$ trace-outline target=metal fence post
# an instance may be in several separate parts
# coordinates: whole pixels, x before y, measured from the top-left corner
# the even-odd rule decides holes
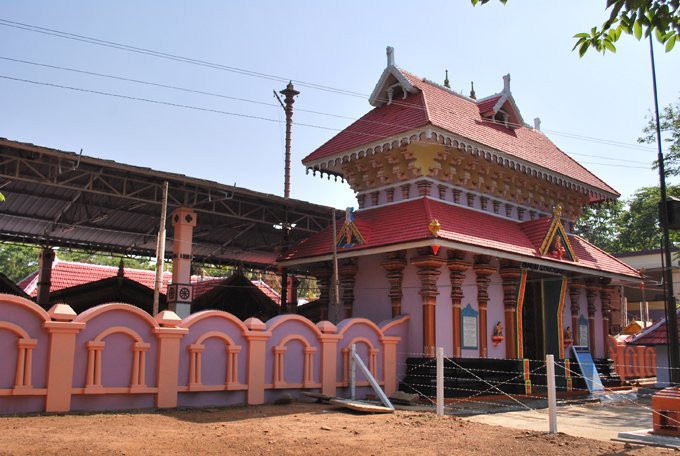
[[[557,421],[556,398],[555,372],[554,355],[548,353],[546,357],[547,383],[548,391],[549,426],[549,433],[553,434],[557,433]]]
[[[436,412],[437,416],[444,416],[444,371],[443,367],[444,361],[444,356],[443,347],[438,347],[436,350]]]

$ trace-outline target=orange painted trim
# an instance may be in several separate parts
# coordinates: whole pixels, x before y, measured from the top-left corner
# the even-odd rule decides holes
[[[151,328],[159,328],[159,326],[155,319],[150,314],[139,308],[128,304],[118,303],[110,303],[104,304],[89,309],[78,315],[72,322],[82,322],[86,323],[90,320],[104,313],[116,310],[120,310],[127,311],[136,315],[148,323]]]
[[[527,275],[527,269],[521,269],[517,298],[516,313],[516,328],[517,358],[522,359],[523,357],[523,321],[522,314],[525,295]]]
[[[279,326],[288,321],[292,320],[299,321],[313,331],[317,337],[318,340],[321,340],[322,333],[317,326],[308,319],[300,315],[292,314],[286,314],[284,315],[280,315],[271,319],[266,322],[266,328],[271,334]]]
[[[14,304],[27,309],[32,312],[38,316],[44,321],[51,321],[51,318],[47,312],[43,308],[39,306],[34,302],[28,299],[21,297],[13,295],[5,294],[0,294],[1,300],[6,303]]]
[[[158,392],[158,388],[154,387],[115,387],[111,387],[95,386],[97,387],[73,388],[71,389],[71,393],[75,395],[104,394],[153,394]]]
[[[0,396],[43,396],[47,395],[47,388],[36,388],[25,386],[27,387],[12,388],[4,389],[0,389]]]
[[[564,307],[567,289],[567,277],[563,275],[562,280],[559,302],[557,314],[558,335],[559,349],[559,358],[564,360],[564,340],[563,317]]]
[[[248,327],[239,319],[235,316],[227,312],[216,310],[206,310],[192,314],[182,320],[178,325],[178,327],[185,328],[189,328],[195,324],[207,318],[216,317],[228,320],[238,326],[241,331],[242,335],[244,335],[249,332]]]

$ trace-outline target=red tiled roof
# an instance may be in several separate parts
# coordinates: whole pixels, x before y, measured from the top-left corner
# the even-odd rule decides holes
[[[666,319],[663,319],[644,330],[636,335],[626,343],[634,345],[664,345],[668,344],[667,330]],[[675,314],[680,316],[680,309],[678,309]],[[678,330],[679,338],[680,336],[680,325]]]
[[[546,222],[541,219],[530,222],[521,223],[427,198],[420,198],[389,205],[366,209],[355,212],[355,224],[366,240],[365,244],[352,247],[348,249],[339,248],[338,253],[351,250],[358,250],[405,243],[434,238],[427,227],[434,217],[440,222],[441,228],[438,234],[438,238],[525,256],[529,262],[533,258],[539,258],[556,263],[556,267],[563,263],[595,270],[639,278],[639,272],[575,235],[569,235],[570,242],[579,261],[574,263],[566,259],[559,260],[550,256],[543,256],[537,251],[544,236],[539,236],[540,226]],[[313,257],[330,254],[332,250],[333,240],[331,229],[327,229],[313,235],[299,243],[288,252],[284,260]]]
[[[491,111],[502,95],[498,95],[494,96],[478,101],[477,104],[480,114],[483,114],[487,112]]]
[[[218,286],[228,278],[221,277],[223,278],[210,278],[206,280],[199,280],[193,283],[194,295],[194,299],[195,299],[207,292]],[[251,280],[252,283],[270,299],[278,305],[280,305],[281,299],[280,295],[271,287],[261,280]]]
[[[400,71],[419,91],[396,103],[381,106],[372,110],[303,159],[305,164],[315,160],[332,156],[375,141],[399,134],[412,129],[430,124],[513,156],[617,196],[619,193],[563,152],[542,133],[526,126],[509,129],[504,126],[483,120],[480,114],[480,108],[475,101],[453,93],[443,88],[402,70]]]
[[[65,261],[55,259],[52,268],[50,293],[63,289],[116,276],[120,268],[114,266],[98,265]],[[129,268],[124,268],[124,276],[153,290],[155,282],[155,271]],[[30,296],[35,297],[37,293],[38,283],[38,271],[35,271],[17,284]],[[197,276],[192,276],[191,280],[194,285],[194,298],[209,290],[205,288],[209,282],[224,280],[210,277],[204,280]],[[160,289],[161,293],[165,294],[173,273],[166,271],[163,275],[162,285]]]
[[[63,261],[55,259],[52,266],[51,283],[50,291],[52,292],[63,289],[103,279],[117,276],[119,268],[115,266],[96,265],[76,262]],[[155,280],[155,271],[124,268],[124,276],[153,289]],[[38,280],[38,271],[36,271],[17,284],[30,296],[37,296]],[[165,293],[172,276],[171,272],[164,272],[161,290],[161,293]]]

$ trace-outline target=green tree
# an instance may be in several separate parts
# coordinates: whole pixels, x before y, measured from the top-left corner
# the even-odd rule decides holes
[[[628,209],[621,218],[621,228],[619,239],[622,251],[635,251],[653,249],[660,249],[662,236],[659,224],[659,213],[660,191],[658,187],[644,187],[637,190],[627,202]],[[667,194],[671,196],[680,197],[680,185],[667,185]],[[671,241],[674,245],[680,241],[680,233],[671,230]]]
[[[666,176],[676,176],[680,175],[680,101],[674,104],[670,104],[664,108],[660,115],[660,130],[668,135],[664,140],[668,145],[667,151],[664,155],[664,161]],[[643,129],[644,136],[638,138],[638,142],[642,143],[655,144],[657,139],[656,134],[656,123],[653,115],[648,118],[648,125]],[[659,167],[656,161],[654,167]]]
[[[632,35],[639,40],[643,37],[649,37],[653,33],[660,42],[665,44],[665,48],[668,53],[680,39],[680,0],[606,0],[606,10],[610,11],[609,16],[600,27],[595,26],[588,32],[578,33],[573,37],[577,39],[574,49],[578,49],[581,57],[590,49],[594,49],[600,52],[616,52],[615,44],[623,34]],[[491,0],[470,0],[473,5],[488,3]],[[499,0],[504,5],[508,0]]]
[[[33,245],[6,243],[0,243],[0,271],[8,277],[11,281],[17,282],[26,277],[37,269],[39,248]]]
[[[611,202],[585,208],[584,212],[574,225],[574,232],[603,250],[614,253],[629,252],[644,250],[659,249],[661,245],[661,233],[658,214],[660,198],[660,192],[658,187],[644,187],[637,190],[630,198],[623,202]],[[680,186],[670,184],[667,188],[668,195],[680,197]],[[671,231],[671,243],[680,243],[680,232]]]
[[[624,211],[623,202],[617,201],[604,202],[596,205],[585,207],[581,216],[574,225],[574,233],[582,237],[596,246],[608,252],[619,252],[623,250],[619,240],[619,236],[622,228],[621,224]]]

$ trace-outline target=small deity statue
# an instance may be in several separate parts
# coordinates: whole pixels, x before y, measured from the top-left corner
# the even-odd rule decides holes
[[[496,325],[493,333],[493,337],[502,337],[503,335],[503,329],[502,325],[500,321],[498,321]]]
[[[564,256],[566,251],[562,244],[561,237],[557,236],[556,235],[554,245],[551,253],[553,257],[561,260]]]
[[[571,341],[572,339],[572,332],[570,326],[567,326],[564,332],[564,340],[567,341]]]

